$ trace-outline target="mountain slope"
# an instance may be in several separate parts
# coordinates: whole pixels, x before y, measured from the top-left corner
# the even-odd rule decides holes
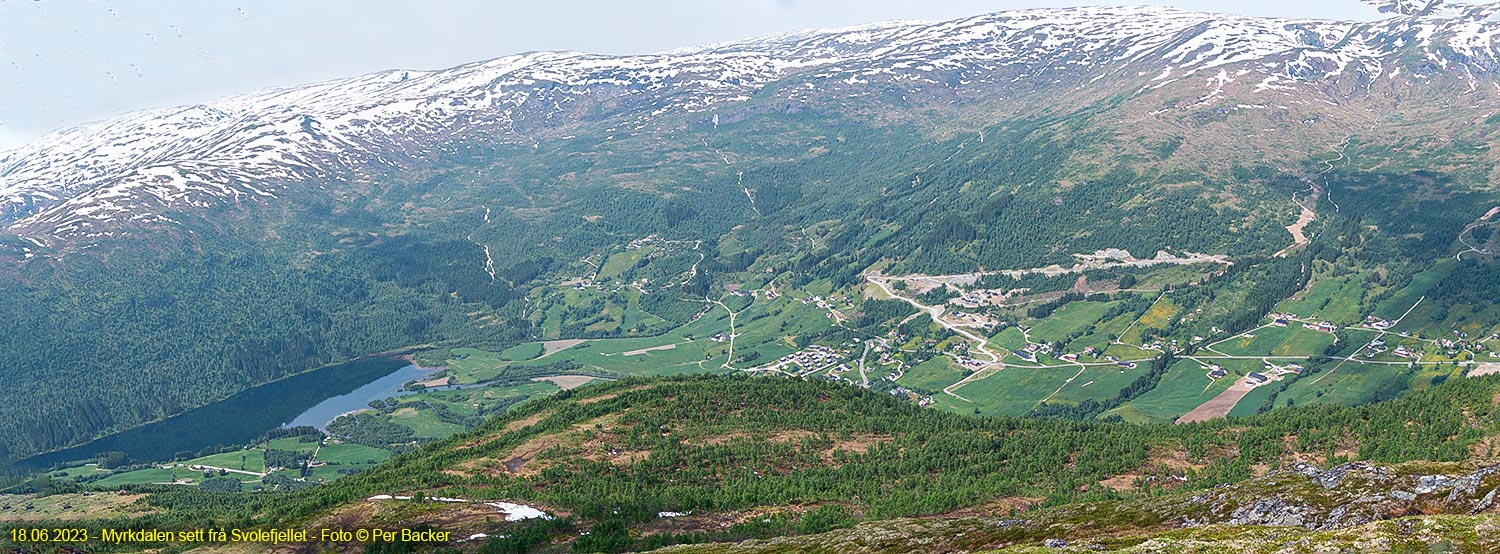
[[[1495,5],[1447,7],[1370,23],[1258,19],[1155,8],[1089,8],[1011,12],[940,23],[898,22],[779,36],[642,56],[530,53],[433,72],[389,72],[316,85],[260,92],[195,107],[147,112],[62,132],[0,155],[0,299],[0,378],[0,458],[54,450],[190,409],[286,375],[383,351],[425,344],[439,363],[453,346],[500,351],[526,341],[680,335],[714,293],[765,282],[774,290],[855,298],[854,315],[877,311],[866,276],[1068,267],[1082,256],[1123,249],[1137,256],[1209,254],[1231,263],[1227,269],[1167,282],[1192,286],[1175,300],[1175,313],[1150,331],[1166,342],[1215,342],[1254,328],[1271,308],[1322,278],[1356,272],[1372,287],[1349,300],[1360,319],[1414,287],[1391,319],[1424,299],[1434,333],[1494,334],[1496,310],[1457,291],[1476,290],[1457,278],[1442,282],[1448,298],[1426,297],[1414,279],[1433,260],[1458,254],[1462,237],[1497,203],[1496,102]],[[779,358],[781,345],[846,341],[850,327],[820,312],[829,329],[778,321],[781,331],[743,354]],[[1147,309],[1156,291],[1109,291],[1113,298]],[[705,370],[745,364],[716,351],[696,366]],[[858,331],[882,336],[900,317]],[[1489,265],[1458,272],[1481,284]],[[967,345],[949,343],[951,360],[966,356]],[[1003,323],[1019,323],[1031,308],[1022,306]]]
[[[129,223],[172,223],[175,210],[250,199],[272,200],[280,188],[316,178],[370,179],[392,168],[431,161],[456,141],[526,144],[557,137],[595,120],[621,130],[646,127],[666,114],[698,113],[708,118],[767,90],[784,101],[814,103],[886,93],[964,95],[969,91],[1020,96],[1058,93],[1066,97],[1140,96],[1184,80],[1202,93],[1199,105],[1233,97],[1263,109],[1288,109],[1280,104],[1346,100],[1416,83],[1429,87],[1450,80],[1487,93],[1500,60],[1495,42],[1498,7],[1476,6],[1368,23],[1280,20],[1190,13],[1163,8],[1090,8],[1012,12],[936,24],[899,22],[828,31],[815,31],[652,55],[617,57],[570,53],[529,53],[433,72],[393,71],[306,87],[273,90],[194,107],[145,112],[52,135],[0,157],[0,197],[12,231],[43,241],[104,235]],[[1251,93],[1224,90],[1230,82],[1255,85]],[[808,87],[775,87],[793,76]],[[1022,106],[1041,99],[1018,98]]]

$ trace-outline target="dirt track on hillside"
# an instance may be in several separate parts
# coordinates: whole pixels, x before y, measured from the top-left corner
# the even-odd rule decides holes
[[[1311,194],[1306,203],[1298,201],[1294,195],[1293,200],[1301,209],[1298,219],[1293,224],[1286,226],[1287,231],[1292,235],[1294,240],[1293,244],[1274,254],[1275,257],[1284,257],[1292,250],[1307,244],[1311,241],[1305,234],[1305,228],[1316,219],[1316,213],[1310,208],[1309,204],[1315,205],[1321,196],[1321,191],[1314,186]]]
[[[1236,404],[1253,389],[1241,383],[1236,383],[1228,389],[1184,415],[1175,420],[1177,424],[1196,422],[1226,417]]]

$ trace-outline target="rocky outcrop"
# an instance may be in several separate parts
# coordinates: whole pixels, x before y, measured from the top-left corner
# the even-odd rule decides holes
[[[1366,462],[1354,462],[1326,469],[1304,464],[1296,464],[1249,483],[1221,486],[1208,493],[1192,497],[1186,506],[1193,515],[1180,518],[1183,527],[1222,523],[1238,525],[1295,526],[1315,530],[1339,529],[1410,515],[1433,514],[1474,514],[1494,509],[1500,488],[1500,463],[1466,471],[1456,465],[1453,472],[1433,472],[1446,467],[1430,464],[1410,464],[1386,467]]]

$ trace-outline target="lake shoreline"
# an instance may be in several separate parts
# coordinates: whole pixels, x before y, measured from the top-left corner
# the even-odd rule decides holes
[[[252,441],[329,398],[350,392],[410,365],[402,356],[417,348],[413,347],[366,355],[346,362],[321,366],[244,389],[222,399],[140,425],[98,437],[79,444],[37,453],[15,460],[17,466],[38,469],[45,469],[64,463],[93,458],[104,452],[123,451],[135,462],[170,460],[182,452],[194,452],[217,445],[242,444]]]

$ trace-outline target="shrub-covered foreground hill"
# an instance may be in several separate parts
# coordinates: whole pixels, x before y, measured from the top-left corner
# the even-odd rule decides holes
[[[129,503],[88,514],[59,514],[72,525],[161,528],[288,526],[301,528],[434,526],[464,538],[482,532],[489,537],[446,546],[487,552],[644,550],[686,542],[703,552],[737,548],[755,551],[966,551],[1067,544],[1082,548],[1149,548],[1161,544],[1187,545],[1189,550],[1236,551],[1305,540],[1306,545],[1377,538],[1387,543],[1444,543],[1468,552],[1495,547],[1483,529],[1493,529],[1500,470],[1489,462],[1500,427],[1500,378],[1458,379],[1387,402],[1357,407],[1299,407],[1242,419],[1172,426],[1032,419],[965,417],[924,409],[855,387],[797,380],[739,376],[690,376],[595,385],[527,403],[506,416],[331,484],[293,492],[224,493],[146,486]],[[507,522],[488,502],[520,503],[547,511],[556,518]],[[91,497],[64,493],[23,502],[52,505]],[[372,499],[380,494],[416,500]],[[359,545],[323,545],[351,551]]]

